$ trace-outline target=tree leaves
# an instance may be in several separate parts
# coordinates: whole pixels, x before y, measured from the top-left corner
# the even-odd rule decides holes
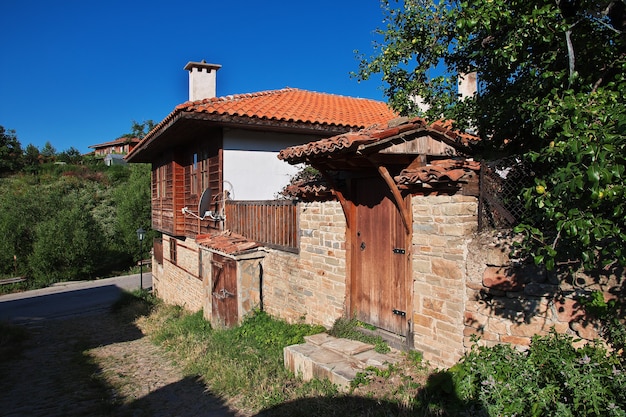
[[[618,20],[606,15],[610,1],[582,0],[565,15],[556,2],[533,2],[513,0],[463,1],[406,0],[384,2],[385,28],[378,32],[384,39],[375,44],[378,54],[368,59],[362,58],[358,77],[364,79],[374,73],[382,73],[390,104],[403,114],[420,114],[435,120],[444,117],[454,121],[457,128],[471,128],[483,138],[480,157],[487,158],[513,154],[521,156],[536,174],[536,185],[522,193],[529,213],[525,219],[526,251],[538,262],[552,268],[563,262],[573,266],[577,261],[588,269],[615,263],[626,265],[625,220],[624,172],[626,149],[626,109],[622,95],[626,88],[626,37],[614,25]],[[479,94],[469,100],[457,101],[456,75],[477,70],[480,82]],[[418,107],[418,97],[429,106],[428,110]]]

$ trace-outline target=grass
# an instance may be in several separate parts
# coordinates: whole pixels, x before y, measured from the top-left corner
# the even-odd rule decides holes
[[[201,377],[209,390],[235,407],[248,413],[260,413],[265,416],[296,415],[408,415],[414,412],[413,400],[427,379],[428,373],[427,367],[416,354],[408,356],[405,364],[409,369],[393,366],[381,371],[372,369],[364,373],[359,384],[355,384],[349,393],[340,392],[337,387],[326,380],[303,381],[286,369],[283,364],[283,347],[302,342],[305,335],[322,332],[327,329],[302,323],[290,324],[259,311],[247,316],[240,326],[230,329],[214,329],[203,319],[202,312],[190,313],[178,307],[161,304],[155,308],[150,316],[140,319],[138,324],[155,342],[169,350],[183,367],[188,376]],[[351,335],[369,343],[372,336],[348,334],[347,329],[359,325],[354,321],[346,323],[340,321],[335,327],[341,327],[341,332],[334,334]]]
[[[332,336],[360,341],[374,346],[375,351],[379,353],[386,353],[390,351],[390,348],[381,336],[376,336],[365,333],[359,330],[361,328],[369,330],[375,330],[375,327],[366,324],[354,318],[350,319],[344,318],[340,318],[336,320],[332,329],[328,332]]]

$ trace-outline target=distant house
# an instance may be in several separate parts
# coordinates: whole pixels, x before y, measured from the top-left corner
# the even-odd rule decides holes
[[[276,158],[280,150],[375,125],[384,124],[396,114],[383,102],[289,88],[215,98],[216,73],[220,66],[203,62],[188,62],[190,96],[188,102],[179,105],[144,138],[126,157],[127,162],[152,163],[152,228],[163,233],[162,241],[155,244],[154,290],[166,301],[183,305],[193,310],[204,309],[206,317],[225,325],[231,324],[260,302],[261,286],[253,283],[262,279],[260,260],[263,256],[259,242],[228,232],[228,223],[235,217],[252,227],[262,224],[280,238],[286,226],[276,216],[282,205],[277,203],[265,204],[265,211],[249,212],[245,215],[225,215],[226,202],[272,200],[300,169]],[[246,294],[241,291],[245,288],[251,289]]]
[[[136,138],[121,137],[113,141],[108,142],[89,146],[89,148],[94,149],[94,154],[97,156],[104,156],[113,154],[117,154],[124,155],[129,153],[140,141],[140,139]]]
[[[106,166],[119,165],[126,165],[127,163],[125,159],[123,154],[119,154],[109,153],[111,154],[107,154],[104,158],[104,162]]]

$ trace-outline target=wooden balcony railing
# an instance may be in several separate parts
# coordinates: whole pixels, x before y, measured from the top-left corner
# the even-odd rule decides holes
[[[225,228],[235,233],[242,235],[263,245],[272,248],[295,253],[299,252],[298,226],[297,203],[291,200],[254,201],[242,201],[228,200],[225,206]]]

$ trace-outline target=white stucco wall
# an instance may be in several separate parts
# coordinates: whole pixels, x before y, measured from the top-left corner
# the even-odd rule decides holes
[[[301,144],[316,140],[314,136],[304,137],[300,135],[233,130],[225,130],[224,135],[224,150],[223,155],[224,165],[223,180],[232,185],[233,193],[232,198],[238,200],[272,200],[283,187],[288,184],[291,177],[299,171],[300,167],[290,165],[278,159],[277,156],[280,150],[287,147]],[[224,189],[228,189],[227,183]]]

